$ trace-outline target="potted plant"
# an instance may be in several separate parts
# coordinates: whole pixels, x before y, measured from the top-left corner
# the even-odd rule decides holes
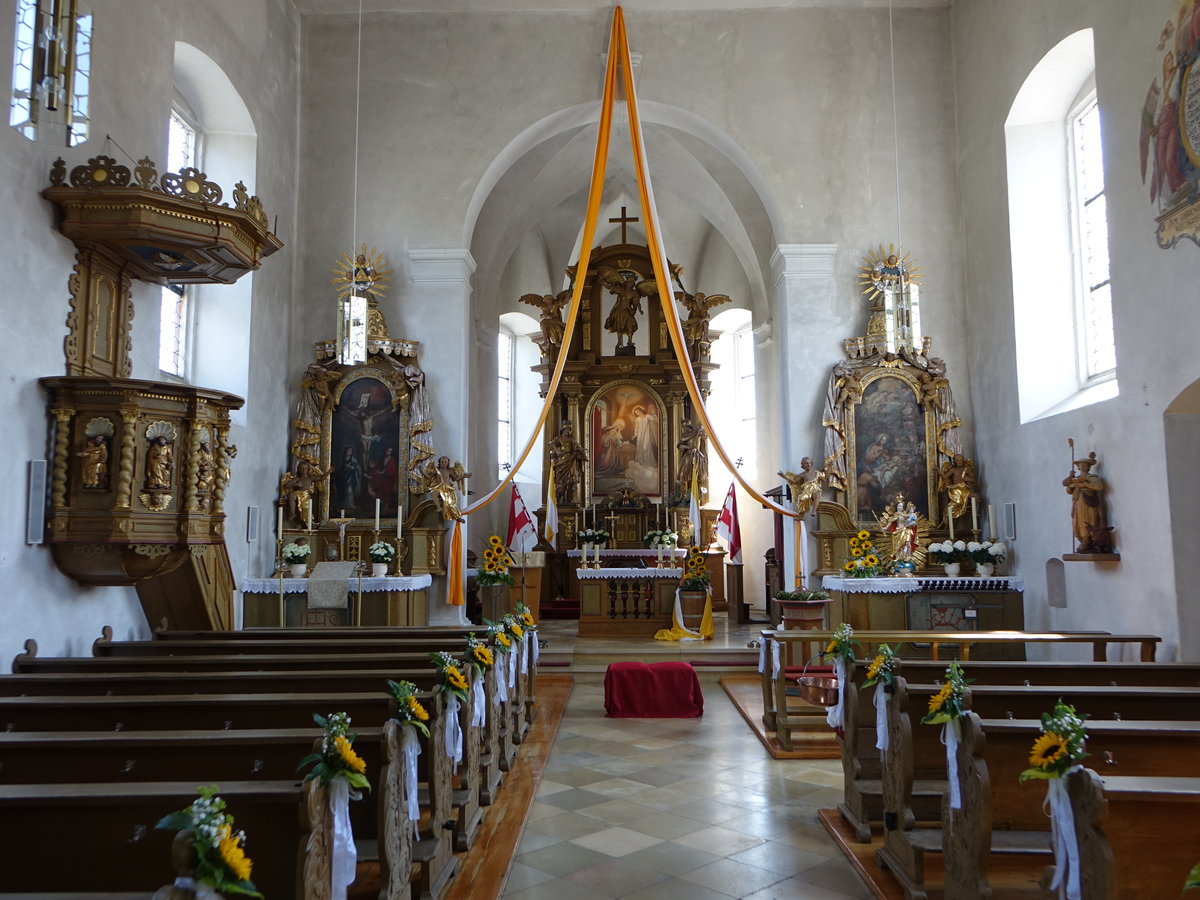
[[[869,531],[864,529],[849,538],[848,546],[849,550],[849,556],[842,565],[843,577],[865,578],[880,577],[883,573],[883,568],[879,559],[875,552],[875,548]]]
[[[959,577],[962,563],[972,561],[972,555],[966,542],[959,540],[954,542],[948,540],[940,543],[936,542],[930,544],[928,548],[929,556],[932,562],[942,564],[947,577]]]
[[[680,608],[685,621],[690,618],[698,619],[703,613],[711,582],[711,578],[707,568],[705,556],[698,546],[691,546],[684,562],[684,569],[679,588]]]
[[[282,559],[284,564],[290,566],[292,577],[304,577],[307,569],[307,561],[311,551],[306,538],[301,538],[297,541],[287,543],[282,550]]]
[[[603,549],[606,544],[610,540],[611,536],[605,529],[587,528],[580,531],[578,539],[581,544],[585,546],[597,546],[598,549]]]
[[[372,566],[372,577],[382,577],[386,576],[389,563],[395,558],[395,548],[392,544],[382,541],[376,541],[370,546],[368,551]]]
[[[977,574],[981,577],[988,577],[994,574],[995,569],[1005,560],[1007,549],[1002,542],[983,541],[985,542],[969,542],[966,547],[971,559],[975,564]]]
[[[645,544],[651,549],[655,549],[657,553],[657,560],[660,565],[666,557],[670,557],[678,542],[678,534],[670,529],[656,529],[647,532],[644,537]]]

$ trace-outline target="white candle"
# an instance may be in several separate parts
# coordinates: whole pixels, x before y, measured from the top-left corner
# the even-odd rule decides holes
[[[972,527],[972,531],[978,532],[977,505],[977,498],[972,496],[971,501]]]
[[[994,518],[994,506],[991,504],[988,505],[988,515],[990,539],[994,542],[997,538],[997,535]]]
[[[379,498],[376,498],[375,503],[375,525],[374,530],[379,532],[380,526],[380,518],[381,502]]]
[[[312,512],[311,505],[309,505],[306,510],[307,528],[308,531],[312,531]]]
[[[400,541],[402,537],[403,513],[403,508],[401,505],[398,509],[397,518],[397,533],[396,531],[397,541]]]
[[[281,540],[283,536],[283,508],[280,504],[277,511],[278,512],[277,519],[277,535]]]
[[[954,524],[954,517],[952,511],[948,509],[947,516],[949,527],[949,538],[952,543],[955,539]]]
[[[592,528],[596,527],[597,521],[596,506],[596,502],[593,498],[592,507]]]

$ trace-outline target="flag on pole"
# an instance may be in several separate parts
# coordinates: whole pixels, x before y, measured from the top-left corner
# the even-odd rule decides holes
[[[692,545],[704,547],[707,543],[701,532],[701,519],[699,503],[698,472],[695,463],[693,463],[689,508],[689,515],[692,531]]]
[[[558,530],[558,517],[555,476],[553,467],[551,467],[547,489],[546,512],[544,535],[546,541],[550,544],[552,548],[557,549],[556,542]]]
[[[528,553],[535,549],[538,539],[533,521],[524,503],[516,484],[512,484],[508,530],[506,544],[510,550],[520,553]]]
[[[730,487],[716,523],[716,536],[726,543],[728,555],[727,563],[735,565],[743,565],[742,554],[742,544],[737,509],[735,485],[732,481]]]

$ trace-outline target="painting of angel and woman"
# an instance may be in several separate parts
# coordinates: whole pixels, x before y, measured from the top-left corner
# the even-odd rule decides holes
[[[881,377],[872,381],[864,388],[862,403],[857,407],[854,426],[856,441],[856,519],[861,522],[874,522],[877,515],[900,493],[915,503],[920,514],[928,516],[928,477],[924,415],[913,387],[902,377]]]
[[[662,435],[664,420],[661,404],[652,394],[636,384],[622,383],[603,390],[597,396],[590,409],[591,443],[593,466],[593,495],[610,496],[623,489],[631,489],[649,497],[661,496],[662,474]]]

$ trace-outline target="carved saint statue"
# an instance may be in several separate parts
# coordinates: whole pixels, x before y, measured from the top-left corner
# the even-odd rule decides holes
[[[1096,454],[1093,450],[1087,457],[1073,461],[1073,467],[1068,477],[1061,482],[1072,499],[1072,518],[1073,532],[1079,553],[1112,553],[1112,547],[1104,496],[1106,486],[1102,478],[1090,471],[1097,464]],[[1079,467],[1079,472],[1075,472],[1075,466]]]
[[[518,300],[536,307],[541,310],[540,327],[542,335],[541,349],[544,356],[554,357],[562,343],[565,331],[565,325],[562,318],[562,311],[570,301],[571,289],[566,289],[555,295],[524,294]]]
[[[197,479],[196,492],[201,510],[206,512],[210,509],[216,476],[216,468],[209,441],[204,440],[200,442],[197,452],[196,465]]]
[[[76,455],[82,458],[82,483],[85,488],[98,489],[107,489],[108,482],[109,436],[102,434],[97,434],[90,437],[83,450],[79,451]]]
[[[549,442],[549,459],[554,472],[557,501],[563,503],[573,500],[576,486],[582,482],[585,464],[588,458],[579,442],[574,439],[572,425],[568,421],[561,426],[557,436]]]
[[[960,454],[954,454],[951,458],[943,463],[939,470],[938,490],[947,493],[946,514],[953,519],[963,515],[972,496],[977,494],[977,483],[973,461]]]
[[[471,476],[460,463],[451,464],[450,457],[442,455],[435,464],[432,460],[426,463],[424,471],[426,490],[432,494],[444,520],[463,521],[458,498],[459,491],[465,492],[465,480]]]
[[[786,471],[776,473],[788,483],[792,501],[798,515],[802,517],[808,514],[820,500],[826,475],[824,471],[812,469],[812,460],[809,456],[801,459],[801,472],[797,473]]]
[[[707,480],[707,457],[704,447],[705,432],[703,428],[686,419],[681,424],[681,436],[677,444],[679,455],[677,486],[678,492],[685,496],[690,496],[693,477],[695,472],[697,485],[703,487]]]
[[[313,496],[318,490],[325,473],[321,468],[305,460],[301,460],[296,473],[284,472],[280,480],[280,497],[286,499],[291,517],[302,524],[311,525],[313,514]]]
[[[729,296],[721,294],[707,296],[703,293],[689,294],[683,291],[676,291],[675,297],[689,312],[687,319],[683,322],[682,326],[690,357],[694,360],[707,358],[712,339],[710,329],[709,311],[715,307],[731,301]]]
[[[173,444],[166,436],[160,435],[151,441],[147,452],[145,485],[147,490],[154,491],[165,491],[170,489],[173,466]]]
[[[617,335],[617,351],[626,345],[633,346],[633,336],[638,328],[637,316],[643,313],[642,298],[656,293],[657,288],[653,280],[644,280],[638,283],[636,274],[628,271],[621,272],[606,266],[600,266],[597,271],[600,281],[616,298],[612,309],[604,323],[604,329]]]

